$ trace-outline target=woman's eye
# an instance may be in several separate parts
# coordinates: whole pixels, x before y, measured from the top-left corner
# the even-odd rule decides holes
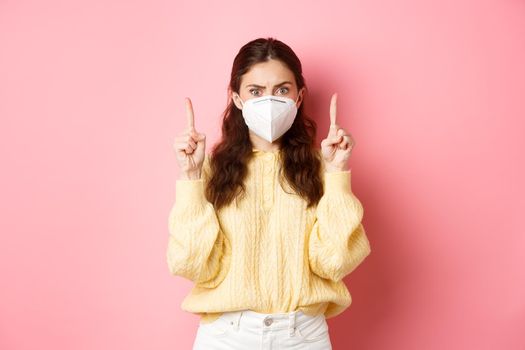
[[[290,90],[287,88],[281,88],[277,91],[283,91],[283,90],[285,91],[281,93],[283,94],[285,94]]]
[[[258,95],[253,93],[255,92],[259,92],[259,90],[257,89],[252,89],[248,91],[253,95]]]

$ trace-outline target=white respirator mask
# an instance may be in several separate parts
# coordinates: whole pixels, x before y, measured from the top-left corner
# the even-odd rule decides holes
[[[272,142],[284,134],[292,125],[297,114],[297,110],[296,101],[290,98],[281,96],[268,95],[249,99],[245,102],[239,97],[242,102],[242,112],[245,122],[249,129],[259,136],[270,142]]]

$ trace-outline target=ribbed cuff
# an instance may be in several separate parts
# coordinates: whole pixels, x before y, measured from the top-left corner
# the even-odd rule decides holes
[[[205,196],[204,179],[200,178],[201,179],[193,179],[189,180],[183,179],[176,179],[176,195],[178,203],[192,203],[199,202],[205,200]]]
[[[346,171],[324,172],[325,188],[325,192],[338,192],[336,193],[345,192],[351,192],[351,170],[344,170]]]

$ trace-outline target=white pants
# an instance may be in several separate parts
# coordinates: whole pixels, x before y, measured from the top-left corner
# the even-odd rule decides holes
[[[271,314],[255,312],[251,310],[224,312],[219,318],[209,323],[200,323],[193,346],[193,350],[230,350],[234,349],[265,350],[296,349],[327,350],[332,350],[328,327],[324,314],[316,316],[309,316],[300,311],[295,311],[287,313],[277,313]]]

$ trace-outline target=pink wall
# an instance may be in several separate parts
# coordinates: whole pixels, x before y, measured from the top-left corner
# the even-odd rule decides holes
[[[180,302],[191,286],[190,282],[170,275],[164,258],[167,241],[167,215],[175,196],[176,163],[171,139],[185,126],[184,96],[192,97],[198,130],[207,133],[209,148],[218,139],[219,117],[226,104],[226,89],[233,58],[242,44],[261,36],[273,36],[289,44],[301,58],[310,95],[306,105],[319,124],[319,142],[328,132],[330,95],[338,91],[338,122],[355,136],[356,144],[351,161],[354,191],[365,206],[364,222],[372,247],[372,255],[346,280],[354,302],[344,315],[328,320],[335,349],[525,349],[524,197],[525,63],[525,4],[521,1],[421,0],[288,2],[208,1],[4,1],[0,2],[1,219],[0,224],[0,349],[190,349],[199,319],[180,310]]]

